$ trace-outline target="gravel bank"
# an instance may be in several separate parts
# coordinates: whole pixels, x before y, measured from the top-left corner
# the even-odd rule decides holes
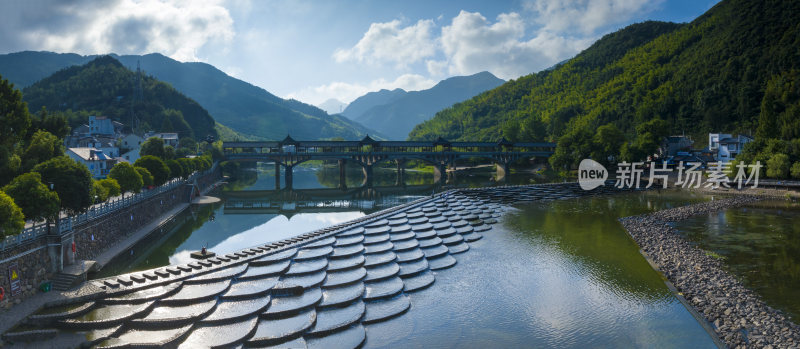
[[[766,305],[757,294],[743,286],[735,277],[724,270],[723,262],[708,255],[705,251],[690,244],[674,229],[668,223],[682,220],[694,215],[703,214],[760,200],[757,196],[739,195],[732,197],[676,208],[664,210],[645,215],[620,218],[621,223],[646,254],[694,307],[712,326],[723,341],[731,348],[747,347],[764,348],[800,348],[800,327],[792,322],[781,312]]]

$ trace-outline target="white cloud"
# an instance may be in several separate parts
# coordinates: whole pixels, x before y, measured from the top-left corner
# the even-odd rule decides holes
[[[436,54],[436,44],[432,37],[432,30],[435,23],[431,20],[419,20],[416,24],[401,28],[401,20],[395,20],[384,23],[372,23],[364,35],[354,47],[347,49],[337,49],[332,56],[338,62],[354,61],[359,62],[376,63],[391,62],[400,67],[404,67]]]
[[[8,36],[0,34],[0,49],[7,51],[30,49],[87,54],[109,53],[134,54],[158,52],[181,61],[198,61],[197,51],[211,41],[228,41],[234,37],[233,21],[227,9],[216,1],[197,1],[119,0],[111,2],[77,1],[65,2],[58,0],[40,0],[21,4],[14,2],[0,6],[7,18],[0,25],[0,32],[7,32]]]
[[[627,22],[635,16],[655,9],[663,0],[531,0],[524,4],[525,8],[536,13],[536,21],[542,25],[544,30],[564,33],[577,31],[585,35],[593,35],[596,30],[605,28],[610,25]]]
[[[495,23],[491,23],[481,14],[462,11],[452,21],[450,25],[442,28],[441,42],[449,73],[455,75],[473,74],[482,71],[489,71],[504,79],[514,78],[544,69],[578,52],[590,44],[592,39],[561,36],[541,29],[533,38],[526,40],[526,28],[522,17],[516,13],[500,14]],[[428,62],[429,73],[434,74],[444,66],[444,61]]]
[[[285,98],[293,98],[314,105],[318,105],[330,98],[334,98],[345,103],[350,103],[355,99],[369,92],[376,91],[383,89],[394,89],[399,88],[409,91],[428,89],[438,82],[417,74],[404,74],[391,81],[380,79],[374,80],[367,83],[357,83],[335,82],[315,87],[308,87],[296,92],[290,94]]]

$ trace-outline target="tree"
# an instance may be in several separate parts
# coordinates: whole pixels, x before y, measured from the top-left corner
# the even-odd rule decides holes
[[[593,141],[596,145],[595,150],[592,151],[592,158],[597,161],[608,166],[609,161],[609,157],[618,157],[622,145],[625,139],[623,133],[613,124],[608,124],[606,125],[600,126],[594,136]]]
[[[46,131],[38,130],[33,135],[23,155],[24,163],[23,170],[28,171],[36,165],[52,158],[64,155],[64,151],[62,141],[54,135]]]
[[[138,193],[144,185],[142,175],[130,164],[126,162],[118,162],[111,170],[108,177],[116,181],[122,194],[124,197],[124,192],[130,191]]]
[[[97,181],[97,183],[105,188],[108,194],[108,198],[120,195],[121,193],[121,187],[117,181],[112,178],[106,178],[101,180]]]
[[[198,145],[194,138],[186,136],[179,138],[178,146],[178,150],[185,149],[183,150],[188,151],[188,154],[196,154],[197,150],[197,145]],[[176,151],[176,155],[178,153],[177,149]]]
[[[171,160],[175,159],[175,155],[176,153],[175,148],[169,145],[165,146],[164,147],[164,156],[161,158],[164,160]]]
[[[35,221],[55,217],[59,210],[60,201],[58,195],[55,191],[51,191],[46,185],[41,182],[41,174],[34,172],[29,172],[21,175],[15,178],[7,185],[2,188],[3,192],[10,196],[21,210],[26,218]]]
[[[178,178],[187,176],[183,168],[180,163],[176,160],[167,160],[166,163],[170,170],[171,176],[174,178]]]
[[[800,179],[800,161],[798,161],[793,164],[790,170],[790,171],[792,178],[796,179]]]
[[[775,178],[784,179],[788,177],[791,164],[788,155],[782,153],[778,153],[773,155],[767,161],[767,169],[766,173],[768,177]]]
[[[0,191],[0,236],[7,236],[19,234],[24,227],[25,223],[24,216],[22,210],[17,206],[12,198],[2,191]]]
[[[150,186],[154,184],[154,180],[152,174],[145,168],[136,166],[135,169],[142,179],[143,185],[144,186]]]
[[[26,104],[22,99],[22,95],[20,91],[15,89],[13,84],[8,81],[0,77],[0,145],[4,146],[8,149],[25,136],[28,129],[31,125],[31,118]]]
[[[170,171],[169,169],[162,159],[152,155],[147,155],[139,158],[134,164],[134,166],[146,168],[150,173],[153,177],[153,185],[160,185],[166,182],[170,177]]]
[[[152,155],[160,158],[164,158],[165,154],[164,145],[164,140],[158,137],[150,137],[141,144],[140,149],[140,155],[143,156]]]
[[[95,204],[106,201],[109,195],[108,191],[99,181],[93,180],[92,183],[92,203]]]
[[[60,156],[34,166],[33,171],[41,174],[43,183],[50,183],[54,184],[54,189],[61,200],[61,207],[73,213],[77,213],[83,211],[91,205],[92,176],[85,165],[78,163],[66,156]]]

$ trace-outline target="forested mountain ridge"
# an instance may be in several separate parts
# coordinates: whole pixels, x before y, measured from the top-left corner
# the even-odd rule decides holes
[[[170,84],[177,90],[196,101],[212,115],[215,120],[238,132],[264,139],[281,139],[288,134],[297,139],[315,139],[341,137],[348,139],[358,139],[368,133],[374,134],[375,132],[339,115],[329,115],[319,108],[294,100],[282,99],[261,88],[230,76],[209,64],[196,62],[178,62],[160,54],[132,55],[119,56],[111,54],[129,69],[136,69],[137,63],[145,73]],[[75,54],[58,54],[50,52],[39,52],[25,51],[0,56],[0,72],[19,87],[25,87],[61,69],[77,64],[83,64],[99,56],[83,56]]]
[[[588,142],[579,139],[593,136],[600,126],[608,125],[620,129],[628,141],[635,140],[640,135],[635,128],[651,120],[664,120],[665,133],[687,133],[704,140],[708,132],[754,133],[758,127],[767,82],[800,66],[800,24],[797,20],[800,1],[764,1],[724,0],[690,23],[682,25],[658,22],[646,22],[632,25],[604,37],[574,58],[552,70],[528,75],[439,112],[433,119],[417,126],[410,134],[410,139],[434,139],[439,136],[454,140],[470,139],[495,140],[503,136],[513,140],[558,140],[562,153],[574,160],[591,152]]]
[[[75,113],[86,112],[108,116],[133,128],[138,128],[145,131],[152,130],[166,132],[176,132],[182,137],[191,137],[195,139],[203,139],[209,135],[216,137],[215,122],[206,110],[197,103],[176,90],[171,86],[152,77],[142,74],[138,77],[141,87],[141,96],[136,97],[137,73],[129,70],[111,56],[101,56],[81,66],[74,66],[60,70],[23,90],[23,98],[28,104],[29,109],[35,111],[44,107],[51,111],[68,112],[74,119]],[[132,110],[135,119],[131,117]]]
[[[431,88],[424,90],[407,92],[401,89],[397,89],[390,91],[386,90],[370,93],[355,100],[343,113],[352,119],[366,126],[376,130],[394,140],[404,140],[415,125],[431,118],[437,111],[474,96],[482,92],[500,86],[504,81],[487,72],[483,72],[472,75],[452,77],[441,81]]]

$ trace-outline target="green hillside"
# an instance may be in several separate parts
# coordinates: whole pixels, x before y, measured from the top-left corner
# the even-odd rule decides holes
[[[665,120],[663,133],[687,133],[702,141],[710,131],[752,134],[756,132],[767,82],[800,65],[800,24],[797,20],[800,1],[767,1],[725,0],[692,22],[684,25],[656,22],[635,24],[604,37],[579,55],[553,70],[529,75],[439,112],[433,119],[417,126],[410,134],[410,139],[434,139],[439,136],[454,140],[463,139],[495,140],[503,136],[513,140],[547,139],[560,141],[561,153],[568,155],[568,163],[591,152],[590,147],[572,141],[594,135],[600,126],[611,125],[621,130],[627,140],[637,140],[647,132],[648,127],[636,128],[651,120]]]
[[[74,66],[62,70],[22,90],[24,100],[28,103],[29,109],[35,111],[45,107],[51,111],[70,111],[79,115],[88,112],[108,116],[129,126],[137,124],[140,129],[167,132],[177,132],[182,137],[202,139],[209,135],[217,136],[214,119],[196,102],[186,97],[171,86],[152,77],[141,76],[142,99],[134,100],[134,82],[137,75],[110,56],[101,56],[82,66]],[[137,123],[132,122],[131,109],[136,116]],[[79,119],[74,121],[85,122]]]
[[[261,88],[230,76],[209,64],[197,62],[180,62],[159,54],[112,56],[126,67],[135,70],[138,64],[146,74],[171,85],[178,91],[197,102],[211,114],[216,121],[229,127],[244,138],[265,139],[282,139],[288,134],[297,139],[318,139],[340,137],[347,139],[359,139],[368,133],[374,136],[376,132],[340,115],[329,115],[319,108],[294,100],[282,99]],[[42,52],[27,51],[0,55],[0,73],[19,87],[26,87],[62,69],[87,62],[98,57]]]

